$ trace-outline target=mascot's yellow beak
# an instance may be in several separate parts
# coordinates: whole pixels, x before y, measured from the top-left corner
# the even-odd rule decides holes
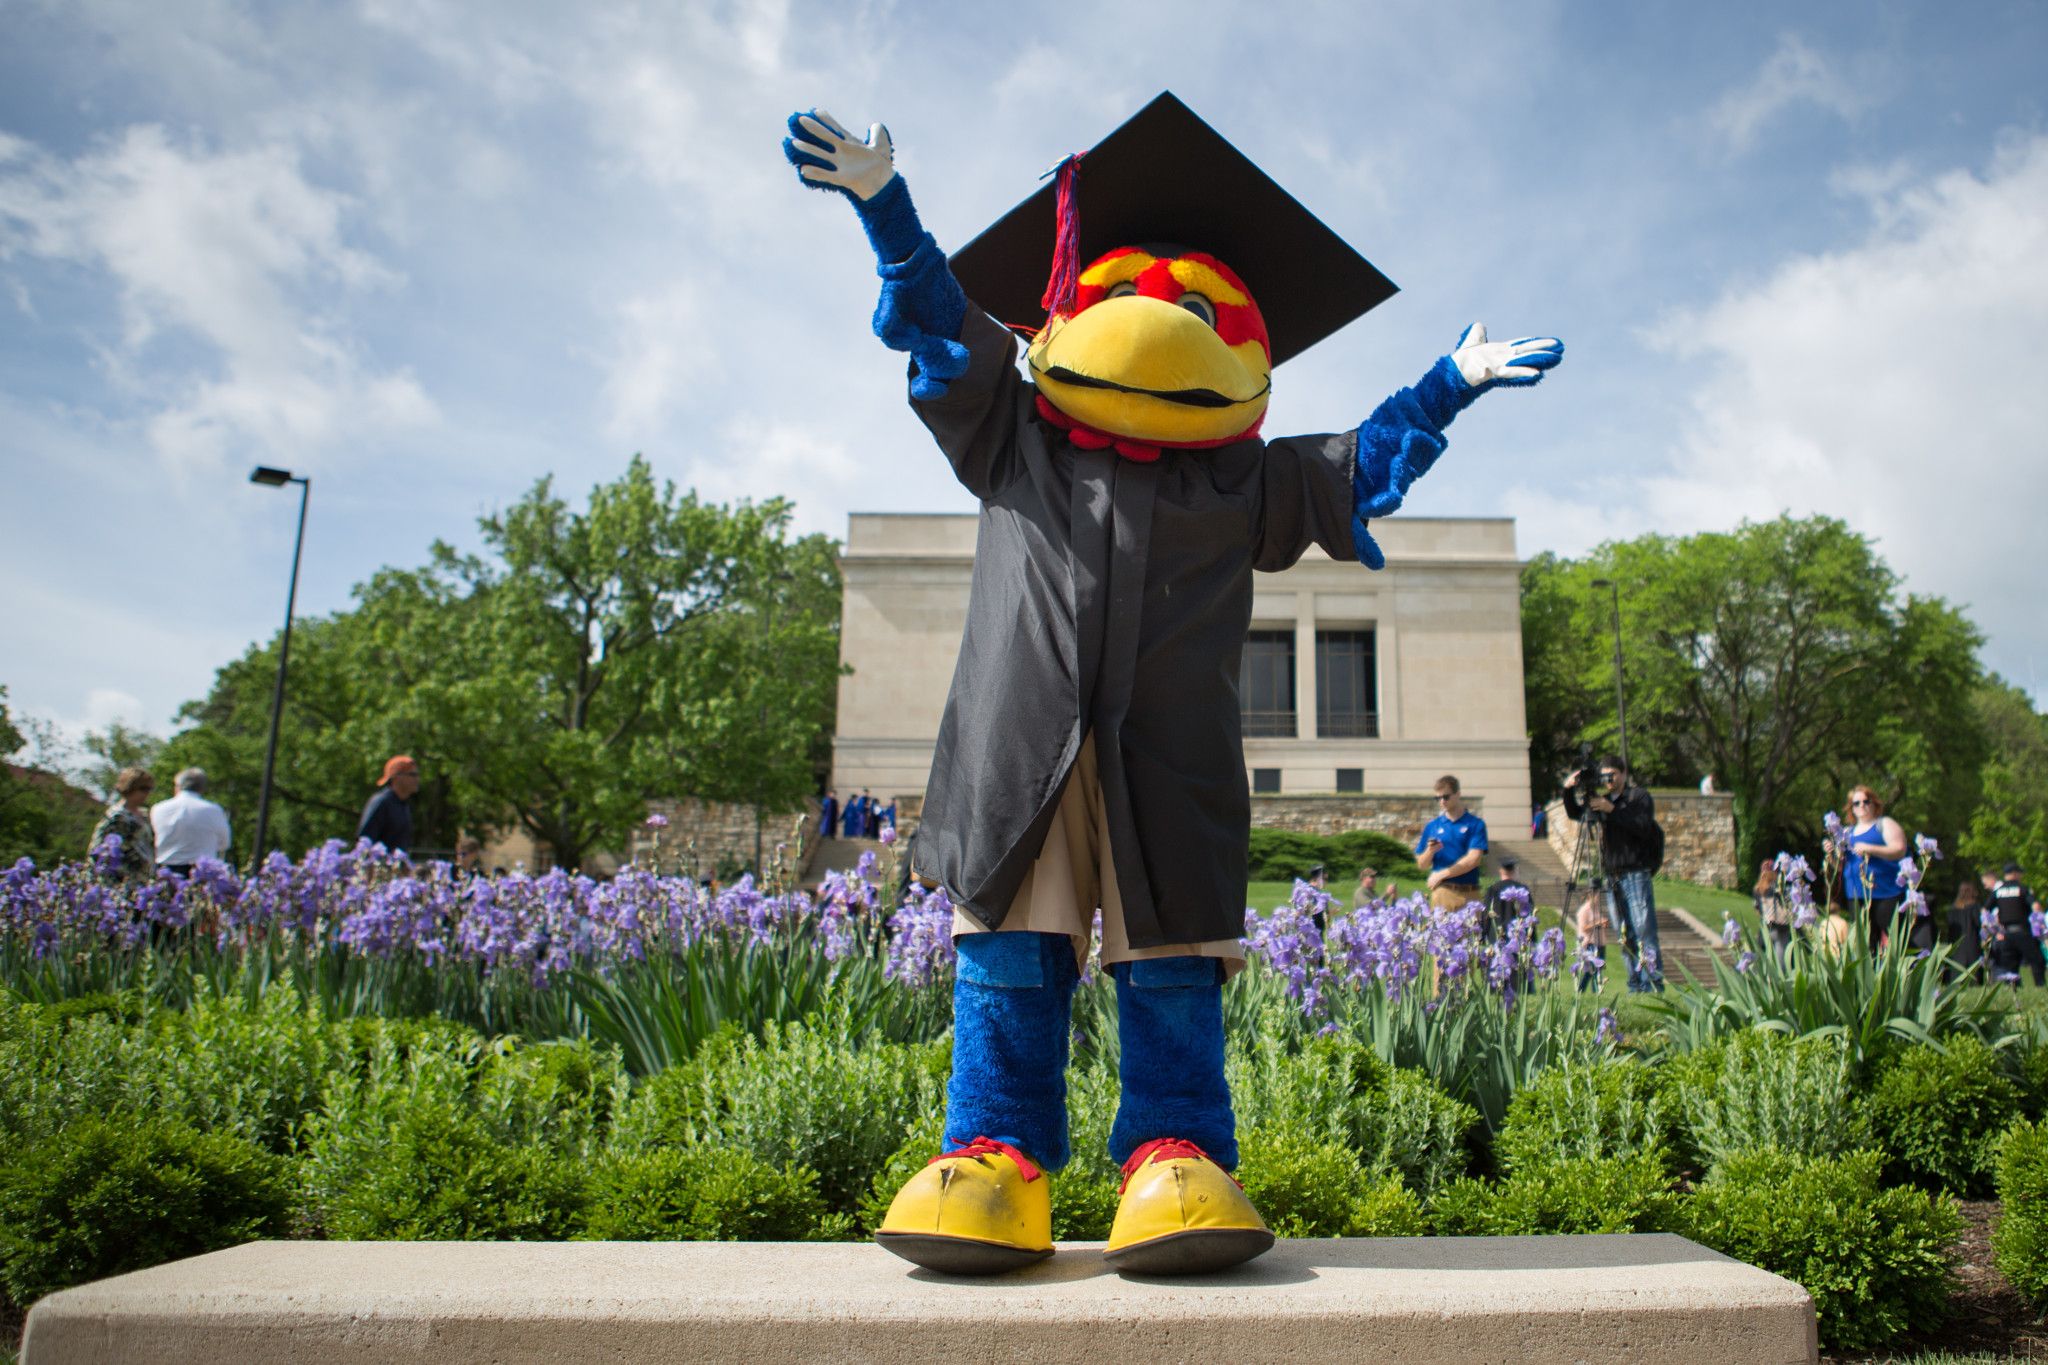
[[[1125,247],[1106,255],[1081,274],[1073,313],[1053,316],[1029,347],[1026,363],[1043,399],[1075,422],[1108,435],[1160,446],[1217,446],[1253,435],[1264,417],[1271,386],[1271,365],[1263,320],[1240,281],[1219,262],[1198,252],[1163,258]]]

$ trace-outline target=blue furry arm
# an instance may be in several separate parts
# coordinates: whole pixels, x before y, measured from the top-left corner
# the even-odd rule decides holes
[[[816,116],[799,113],[790,117],[783,152],[807,186],[842,193],[854,207],[876,258],[883,285],[873,320],[873,332],[890,348],[908,353],[913,359],[912,397],[928,400],[944,396],[948,383],[967,371],[969,356],[959,337],[968,302],[931,234],[924,230],[901,174],[889,174],[885,184],[865,197],[847,184],[806,174],[806,167],[836,172],[845,153],[869,150],[843,139],[836,150],[821,139],[835,134],[818,124]],[[888,170],[886,130],[879,130],[882,141],[869,157],[881,156],[875,179]]]
[[[1372,570],[1383,569],[1386,558],[1367,528],[1371,518],[1388,516],[1399,508],[1414,481],[1428,471],[1447,446],[1444,428],[1483,391],[1467,384],[1450,356],[1443,356],[1419,382],[1388,397],[1356,431],[1356,460],[1353,477],[1352,541],[1358,560]]]

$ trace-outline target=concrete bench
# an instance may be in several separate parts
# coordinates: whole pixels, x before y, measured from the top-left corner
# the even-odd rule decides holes
[[[1069,1244],[1041,1267],[985,1282],[940,1279],[866,1244],[259,1242],[50,1295],[30,1312],[23,1363],[433,1361],[438,1363],[596,1361],[1027,1361],[1125,1365],[1154,1361],[1600,1362],[1799,1362],[1817,1359],[1812,1300],[1798,1285],[1667,1234],[1560,1237],[1284,1240],[1268,1255],[1235,1271],[1197,1280],[1136,1280],[1111,1273],[1094,1244]]]

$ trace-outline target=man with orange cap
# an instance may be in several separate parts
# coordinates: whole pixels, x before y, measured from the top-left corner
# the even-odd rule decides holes
[[[379,789],[366,804],[357,831],[357,840],[379,844],[395,853],[409,854],[414,840],[414,827],[409,802],[420,786],[419,764],[409,755],[395,755],[386,761],[379,783]]]

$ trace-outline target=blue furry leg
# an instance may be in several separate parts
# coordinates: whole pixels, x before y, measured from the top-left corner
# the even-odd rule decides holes
[[[1069,1159],[1065,1098],[1072,998],[1077,980],[1074,946],[1068,935],[1027,932],[987,932],[958,936],[954,1044],[945,1132],[949,1148],[985,1135],[1019,1148],[1048,1170],[1060,1170]]]
[[[1238,1158],[1234,1118],[1224,1067],[1224,1031],[1221,1006],[1224,966],[1218,959],[1186,956],[1111,964],[1118,992],[1122,1098],[1110,1138],[1111,1158],[1121,1166],[1144,1142],[1173,1137],[1196,1143],[1226,1170],[1235,1168]]]

